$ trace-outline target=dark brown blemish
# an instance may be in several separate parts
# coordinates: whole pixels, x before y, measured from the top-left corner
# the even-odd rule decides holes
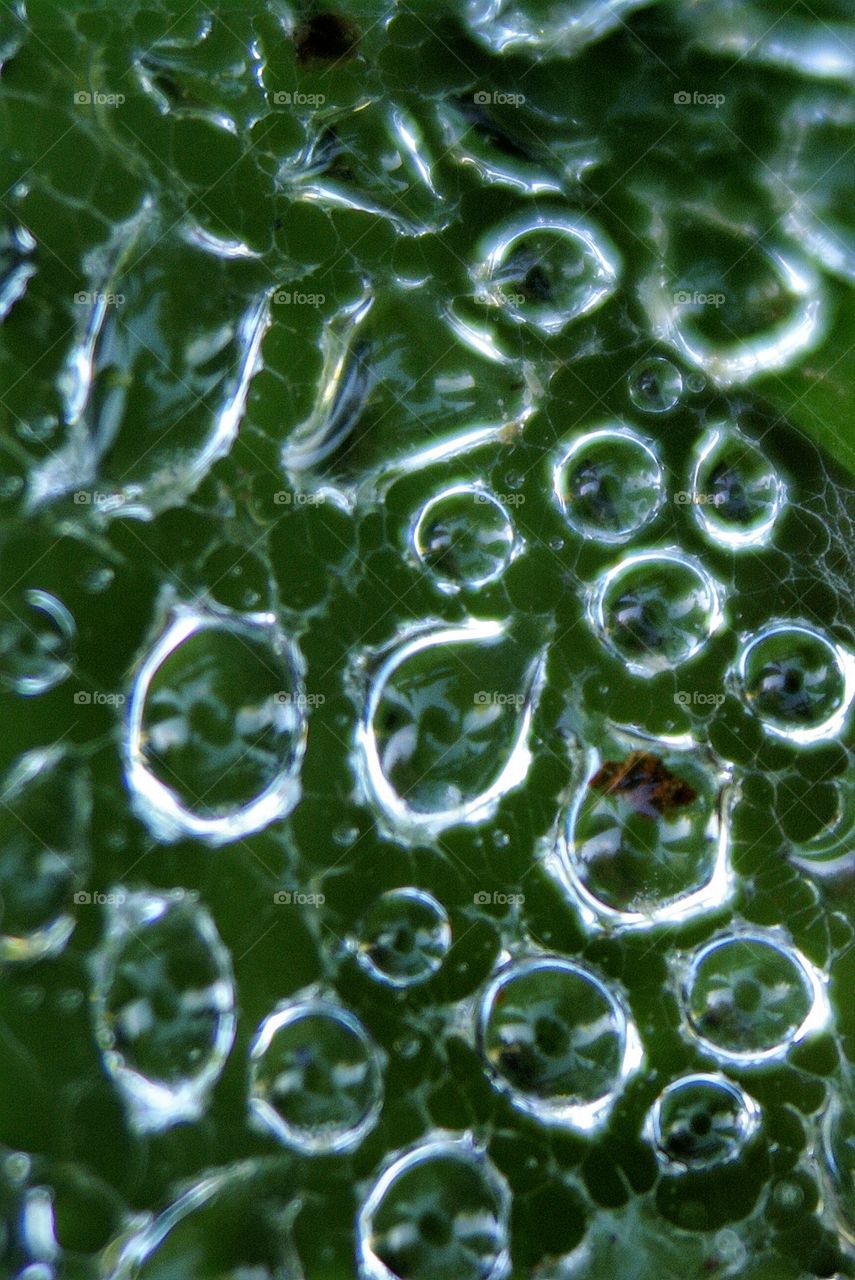
[[[605,795],[618,795],[625,799],[637,813],[652,817],[669,814],[674,810],[691,804],[697,797],[696,791],[684,780],[673,774],[658,756],[647,752],[633,751],[622,762],[606,761],[590,780],[588,787]]]
[[[354,57],[359,39],[359,30],[349,18],[329,11],[313,15],[302,22],[296,32],[296,47],[299,63],[337,62]]]

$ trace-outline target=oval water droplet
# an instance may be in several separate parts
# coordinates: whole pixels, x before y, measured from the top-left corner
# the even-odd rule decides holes
[[[568,323],[598,308],[615,290],[621,266],[619,253],[602,230],[581,214],[539,212],[512,217],[495,228],[479,245],[479,261],[472,273],[478,300],[499,311],[515,324],[528,326],[549,336],[561,332]]]
[[[569,807],[563,839],[558,844],[556,866],[584,921],[591,926],[641,928],[681,923],[722,906],[732,896],[733,880],[730,864],[730,813],[732,798],[729,775],[701,761],[696,753],[671,751],[662,743],[660,753],[636,750],[619,759],[605,760],[596,753],[590,753],[585,779]]]
[[[506,1280],[511,1271],[508,1244],[511,1197],[508,1185],[483,1152],[468,1136],[459,1139],[435,1138],[395,1156],[380,1176],[360,1211],[357,1220],[357,1255],[361,1280],[436,1280],[440,1277],[452,1277],[456,1280]]]
[[[791,1046],[827,1024],[829,1010],[825,981],[802,954],[776,934],[745,930],[719,937],[701,947],[692,957],[681,989],[687,1026],[693,1038],[722,1063],[738,1066],[752,1066],[783,1058]]]
[[[699,444],[692,478],[691,499],[696,519],[710,540],[733,551],[762,544],[767,541],[786,499],[786,485],[776,473],[759,447],[737,430],[722,423],[710,428]]]
[[[553,470],[553,490],[565,519],[581,535],[607,543],[623,542],[649,524],[661,508],[665,495],[662,469],[653,446],[624,424],[615,423],[597,428],[578,437],[561,455]]]
[[[366,789],[398,830],[437,832],[454,824],[480,822],[491,815],[503,795],[523,781],[530,765],[529,728],[542,683],[542,659],[531,659],[502,623],[472,620],[456,627],[438,628],[432,625],[409,631],[385,651],[370,686],[365,711],[357,731],[358,771]]]
[[[362,920],[355,943],[357,959],[368,974],[378,982],[397,988],[404,988],[424,982],[439,970],[451,944],[451,929],[446,911],[432,895],[415,887],[387,891],[375,900]]]
[[[512,962],[496,974],[483,996],[478,1012],[478,1042],[494,1087],[505,1093],[512,1106],[545,1124],[563,1126],[587,1133],[604,1122],[629,1077],[638,1069],[643,1057],[640,1040],[621,996],[585,966],[557,957],[543,956]]]
[[[233,614],[180,607],[141,665],[130,698],[126,747],[126,774],[135,810],[157,838],[170,841],[189,834],[216,845],[236,840],[288,815],[300,796],[299,774],[306,738],[305,698],[301,683],[303,664],[297,645],[278,628],[273,614]]]
[[[670,412],[680,401],[683,390],[683,378],[679,369],[670,361],[663,357],[645,357],[636,364],[630,373],[628,381],[628,394],[633,405],[642,412],[658,414]]]
[[[736,683],[741,696],[769,733],[799,745],[806,745],[837,736],[843,728],[855,691],[855,657],[816,628],[805,622],[771,621],[745,644],[736,663]]]
[[[193,894],[180,889],[167,892],[127,891],[119,887],[108,893],[106,933],[90,960],[94,1026],[105,1069],[120,1091],[132,1128],[140,1132],[159,1131],[179,1122],[197,1119],[203,1112],[231,1048],[235,1032],[235,996],[230,956],[211,918]]]
[[[271,1134],[284,1145],[306,1155],[331,1154],[354,1150],[378,1122],[383,1096],[382,1062],[378,1049],[356,1015],[331,1000],[315,996],[284,1001],[261,1023],[250,1050],[250,1112],[256,1127]]]
[[[8,687],[25,696],[34,696],[51,690],[68,677],[72,670],[77,631],[75,619],[60,599],[45,590],[29,588],[22,592],[21,599],[9,607],[9,617],[0,624],[0,678]]]
[[[737,1084],[720,1075],[696,1072],[682,1077],[669,1084],[657,1099],[646,1120],[644,1131],[664,1166],[671,1170],[706,1170],[738,1159],[759,1130],[760,1109],[756,1102]]]
[[[475,589],[499,578],[520,548],[509,511],[499,499],[480,484],[459,484],[451,487],[434,496],[421,509],[413,526],[411,542],[416,558],[428,571],[441,590],[451,594],[462,589]]]
[[[698,560],[676,547],[627,555],[600,577],[588,594],[588,619],[601,640],[634,674],[648,676],[689,660],[701,650],[708,639],[723,623],[723,590]]]

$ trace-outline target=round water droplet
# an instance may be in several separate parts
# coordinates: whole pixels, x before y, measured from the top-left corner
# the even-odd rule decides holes
[[[121,1244],[115,1269],[110,1270],[110,1280],[165,1280],[180,1277],[195,1280],[302,1280],[303,1275],[292,1239],[292,1225],[301,1204],[294,1196],[293,1174],[266,1161],[258,1160],[232,1164],[226,1171],[219,1170],[205,1175],[159,1214]]]
[[[507,567],[519,549],[510,514],[500,500],[479,484],[462,484],[448,488],[428,501],[419,512],[411,536],[412,546],[418,560],[429,571],[439,587],[446,592],[455,592],[462,588],[474,589],[497,579]]]
[[[314,997],[283,1002],[260,1024],[251,1048],[250,1112],[257,1126],[287,1146],[306,1155],[338,1153],[355,1149],[375,1126],[381,1110],[383,1086],[380,1053],[356,1015],[329,999]]]
[[[694,514],[701,527],[713,542],[733,550],[760,545],[766,542],[786,499],[786,487],[757,446],[735,429],[719,424],[709,430],[700,444],[692,478],[691,498]]]
[[[488,818],[503,795],[525,779],[531,757],[528,742],[529,727],[542,680],[542,659],[532,659],[499,622],[469,621],[459,627],[409,629],[404,640],[389,645],[370,685],[365,712],[357,731],[358,769],[365,787],[397,829],[438,831],[455,824]]]
[[[438,1280],[447,1276],[459,1280],[504,1280],[511,1273],[507,1234],[512,1199],[507,1184],[480,1149],[467,1137],[459,1140],[435,1139],[396,1156],[380,1176],[358,1215],[357,1244],[361,1280]]]
[[[723,590],[707,572],[699,561],[675,548],[628,555],[604,574],[589,592],[588,609],[589,621],[606,646],[636,675],[650,675],[691,659],[701,650],[707,640],[723,623]]]
[[[130,699],[126,753],[127,778],[135,808],[155,835],[167,841],[188,834],[218,845],[257,831],[291,811],[300,797],[299,774],[306,737],[305,701],[300,683],[303,662],[295,643],[280,631],[272,615],[231,615],[180,608],[141,666]]]
[[[547,0],[531,0],[523,6],[516,0],[467,0],[463,16],[473,36],[494,53],[513,52],[527,52],[546,58],[571,57],[586,45],[599,39],[623,21],[624,17],[651,0],[566,0],[559,7]]]
[[[33,961],[61,952],[73,931],[77,900],[91,897],[80,889],[88,877],[90,865],[89,822],[91,805],[90,782],[84,770],[58,747],[24,754],[6,777],[0,794],[0,918],[0,959],[7,962]]]
[[[775,621],[762,628],[743,648],[736,666],[737,686],[742,697],[769,733],[803,745],[836,736],[842,729],[855,692],[855,657],[816,628],[806,623]]]
[[[582,215],[541,212],[533,217],[529,214],[510,218],[493,230],[480,244],[480,260],[473,273],[478,300],[500,311],[511,321],[550,335],[561,332],[569,322],[596,309],[614,292],[621,265],[618,252],[601,229]]]
[[[71,672],[77,635],[76,621],[64,604],[53,595],[40,589],[25,589],[20,600],[7,607],[9,616],[0,623],[0,678],[8,687],[25,696],[37,695],[48,691],[66,679]]]
[[[824,981],[799,952],[774,936],[744,932],[715,939],[698,950],[691,961],[683,986],[683,1001],[690,1030],[715,1057],[726,1063],[749,1066],[784,1057],[790,1046],[825,1024],[829,1012]]]
[[[679,403],[683,390],[683,379],[680,370],[670,361],[663,357],[648,357],[638,362],[630,372],[628,383],[629,398],[635,407],[643,412],[659,414],[668,412]]]
[[[640,1039],[620,997],[596,975],[581,965],[556,957],[537,957],[509,964],[495,976],[483,996],[478,1015],[478,1043],[495,1087],[504,1092],[513,1106],[545,1124],[560,1125],[582,1131],[592,1130],[606,1118],[628,1077],[638,1068],[642,1058]]]
[[[668,1085],[656,1101],[645,1123],[645,1134],[654,1145],[663,1164],[670,1169],[705,1170],[737,1159],[758,1131],[761,1112],[756,1102],[738,1085],[720,1075],[698,1073],[685,1076]]]
[[[608,543],[623,542],[649,524],[660,510],[665,495],[662,471],[657,455],[652,446],[623,424],[615,423],[586,433],[576,439],[561,456],[553,471],[553,489],[565,519],[579,534]]]
[[[419,888],[392,889],[377,898],[362,921],[356,946],[357,958],[365,970],[377,981],[398,988],[408,987],[425,981],[438,971],[451,945],[451,931],[447,913],[432,895]]]
[[[694,753],[637,751],[607,761],[592,753],[584,782],[569,807],[564,840],[558,847],[558,868],[584,920],[591,925],[637,927],[680,923],[721,906],[731,895],[729,777],[703,764]]]
[[[118,887],[106,896],[107,924],[104,938],[90,960],[93,985],[93,1012],[96,1036],[106,1070],[120,1091],[134,1129],[141,1132],[162,1130],[176,1123],[200,1117],[231,1048],[235,1032],[235,996],[230,957],[208,912],[197,903],[196,896],[183,890],[130,892]]]

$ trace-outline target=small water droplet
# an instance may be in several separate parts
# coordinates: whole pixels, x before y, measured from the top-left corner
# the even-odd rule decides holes
[[[704,1170],[738,1159],[759,1129],[760,1110],[756,1102],[737,1084],[720,1075],[699,1073],[684,1076],[669,1084],[656,1101],[645,1123],[645,1134],[655,1147],[659,1158],[668,1169]]]
[[[741,696],[769,733],[799,745],[805,745],[837,736],[843,727],[855,694],[855,657],[816,628],[806,623],[774,621],[767,624],[744,645],[736,665],[736,679]]]
[[[680,402],[683,390],[683,378],[679,369],[670,361],[663,357],[647,357],[639,362],[630,373],[628,383],[628,393],[631,401],[636,408],[644,412],[659,414],[669,412]]]
[[[445,490],[430,499],[419,512],[412,530],[411,541],[416,558],[428,571],[442,591],[455,592],[463,588],[471,590],[497,580],[520,549],[510,514],[502,502],[480,484],[460,484]]]
[[[376,980],[391,987],[404,988],[424,982],[438,971],[451,945],[451,931],[447,913],[434,897],[423,890],[407,888],[388,891],[377,898],[361,922],[356,943],[356,953],[361,966]]]
[[[553,470],[553,489],[565,520],[582,536],[608,543],[621,543],[653,521],[662,505],[665,495],[662,470],[654,448],[624,424],[615,422],[578,436],[560,457]]]

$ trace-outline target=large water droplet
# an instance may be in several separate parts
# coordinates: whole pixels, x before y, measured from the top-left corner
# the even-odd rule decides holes
[[[598,308],[614,290],[621,266],[618,252],[601,229],[581,214],[541,213],[513,217],[498,225],[480,244],[479,262],[472,272],[478,299],[495,308],[513,322],[553,336],[573,320]]]
[[[608,648],[626,663],[627,668],[635,674],[648,676],[693,658],[723,622],[723,591],[699,561],[676,548],[629,554],[601,576],[588,594],[588,617],[593,627]]]
[[[362,920],[355,943],[357,959],[368,974],[378,982],[397,988],[404,988],[424,982],[438,971],[451,945],[451,929],[446,911],[433,896],[419,888],[391,889],[376,899]]]
[[[542,660],[531,658],[499,622],[471,620],[457,627],[427,627],[408,632],[385,651],[373,676],[363,717],[357,730],[358,766],[364,785],[397,828],[437,832],[453,824],[480,822],[491,815],[502,796],[525,779],[530,761],[529,730],[542,679]]]
[[[668,1085],[656,1101],[645,1123],[645,1134],[655,1147],[660,1159],[668,1169],[704,1170],[738,1159],[759,1128],[760,1110],[756,1102],[737,1084],[720,1075],[697,1073],[681,1077]]]
[[[412,546],[417,558],[431,574],[441,590],[451,593],[462,589],[475,589],[497,579],[507,567],[520,548],[509,513],[502,501],[478,483],[455,485],[434,496],[420,509],[412,531]]]
[[[478,1015],[478,1042],[495,1087],[505,1093],[513,1106],[545,1124],[564,1126],[582,1131],[592,1130],[604,1121],[629,1076],[639,1067],[643,1055],[638,1035],[622,999],[611,987],[584,966],[556,957],[543,956],[510,963],[495,976],[483,996]]]
[[[839,1096],[831,1100],[822,1121],[822,1167],[841,1214],[841,1223],[849,1240],[855,1243],[855,1110],[848,1098]]]
[[[570,0],[557,6],[549,0],[532,0],[523,7],[517,0],[467,0],[464,14],[466,23],[473,36],[494,53],[520,52],[548,58],[571,57],[586,45],[599,39],[621,23],[626,15],[653,0]]]
[[[506,1183],[482,1151],[468,1136],[460,1139],[435,1138],[395,1157],[380,1176],[359,1213],[357,1224],[358,1260],[361,1280],[505,1280],[511,1271],[507,1237],[512,1195]]]
[[[250,1110],[255,1123],[285,1145],[306,1155],[339,1153],[355,1149],[376,1125],[382,1104],[383,1087],[381,1058],[378,1050],[357,1016],[333,1001],[318,997],[298,998],[281,1003],[260,1025],[250,1051],[251,1074]]]
[[[305,700],[300,682],[304,663],[295,643],[279,629],[272,614],[231,614],[224,611],[203,611],[181,606],[140,667],[130,700],[126,749],[127,778],[136,810],[156,836],[169,841],[188,834],[218,845],[252,833],[285,816],[296,804],[300,796],[299,771],[306,740]]]
[[[692,957],[683,984],[682,995],[688,1027],[693,1035],[718,1061],[737,1066],[758,1065],[784,1057],[791,1046],[826,1025],[830,1011],[824,980],[802,954],[775,934],[745,931],[716,938],[699,949]]]
[[[774,470],[759,447],[736,430],[722,423],[710,428],[698,446],[697,459],[693,470],[691,496],[694,512],[700,526],[713,542],[733,550],[760,545],[766,542],[786,499],[786,486]]]
[[[806,745],[838,735],[843,728],[855,691],[855,657],[816,628],[801,622],[774,621],[768,624],[749,640],[742,650],[737,663],[736,676],[739,692],[768,732],[800,745]]]
[[[107,895],[107,923],[104,937],[91,959],[94,1025],[105,1068],[119,1089],[133,1128],[141,1132],[162,1130],[180,1121],[194,1120],[202,1114],[232,1046],[235,1032],[235,996],[230,957],[208,912],[198,904],[195,895],[179,889],[168,892],[127,891],[119,887]]]
[[[722,906],[733,890],[729,851],[731,794],[729,775],[701,762],[696,753],[670,751],[663,745],[661,754],[636,750],[619,759],[605,760],[591,752],[584,781],[569,807],[563,840],[558,843],[556,869],[588,925],[644,928],[665,923],[676,924]]]
[[[565,519],[578,532],[584,536],[608,543],[618,543],[626,540],[650,523],[659,511],[665,496],[662,470],[654,447],[621,422],[600,427],[576,438],[559,459],[553,471],[553,489]]]

